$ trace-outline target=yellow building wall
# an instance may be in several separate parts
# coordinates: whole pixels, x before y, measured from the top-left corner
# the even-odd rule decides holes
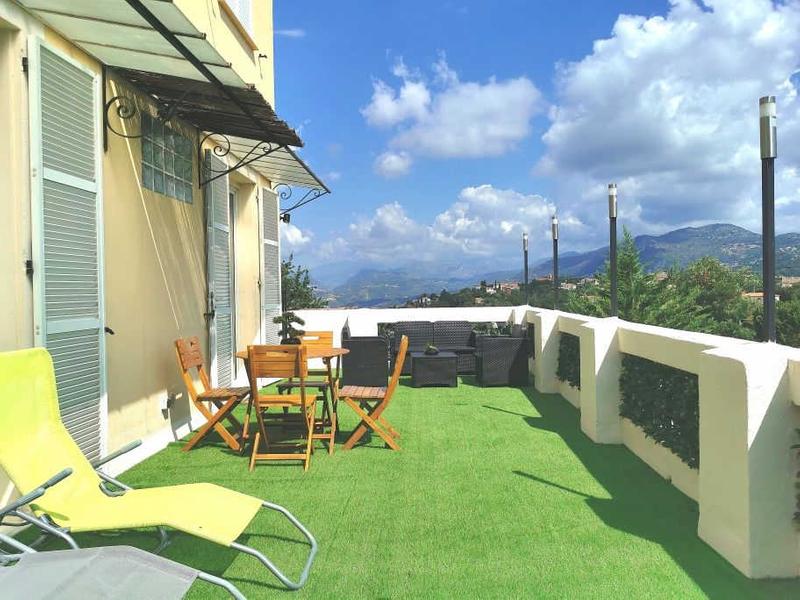
[[[107,150],[103,155],[103,206],[105,322],[116,334],[106,336],[106,363],[108,406],[106,446],[111,451],[135,439],[151,440],[149,452],[187,432],[192,411],[179,374],[173,343],[176,337],[198,335],[207,354],[206,297],[205,215],[202,190],[196,182],[193,203],[185,203],[141,187],[141,145],[138,139],[127,139],[109,133]],[[30,170],[27,83],[19,62],[27,52],[28,34],[41,34],[46,42],[100,74],[101,64],[6,0],[0,0],[0,129],[6,137],[6,144],[0,144],[0,186],[7,200],[0,203],[0,282],[6,298],[0,305],[0,352],[33,345],[33,286],[23,267],[31,255]],[[269,181],[246,168],[231,178],[240,188],[235,214],[235,271],[238,296],[236,326],[238,348],[260,341],[259,250],[259,219],[256,192],[262,187],[269,187]],[[194,22],[200,6],[218,12],[216,0],[179,2]],[[216,21],[208,39],[230,45],[233,33],[224,31]],[[272,69],[253,81],[272,100]],[[13,487],[0,471],[0,505],[13,496]],[[220,51],[234,63],[241,62],[231,46]],[[160,409],[166,395],[177,397],[167,412]],[[255,2],[261,11],[267,5],[271,22],[271,2]],[[110,80],[107,86],[109,97],[118,90]],[[112,110],[112,122],[118,130],[123,127]],[[246,65],[235,67],[249,81]],[[199,167],[194,157],[195,179]],[[198,22],[201,31],[209,28]]]
[[[25,272],[25,261],[31,258],[31,227],[29,203],[29,178],[25,176],[29,165],[27,115],[22,108],[27,106],[28,99],[24,73],[21,68],[21,59],[24,54],[25,34],[12,28],[0,12],[0,131],[5,139],[0,144],[0,188],[2,195],[0,202],[0,288],[3,292],[3,298],[0,302],[0,351],[14,349],[31,345],[33,341],[32,311],[28,310],[32,302],[32,282]]]
[[[110,133],[104,159],[105,285],[106,322],[116,333],[107,337],[108,419],[108,448],[114,449],[130,441],[169,429],[173,438],[185,435],[190,423],[190,403],[178,370],[173,342],[178,337],[199,336],[209,364],[206,313],[206,229],[203,190],[195,183],[193,203],[189,204],[144,188],[141,184],[141,142],[137,139],[127,139]],[[268,184],[251,171],[232,173],[230,183],[239,189],[234,215],[234,259],[236,294],[236,338],[239,349],[259,341],[260,321],[258,227],[258,206],[255,193],[258,186]],[[162,411],[162,401],[169,396],[174,399],[168,411]],[[124,126],[112,111],[112,124],[119,130]],[[196,179],[200,166],[194,157],[194,175]],[[117,93],[118,87],[109,85],[109,96]]]
[[[230,61],[234,70],[249,84],[253,84],[270,103],[274,108],[275,104],[274,83],[273,27],[272,0],[252,0],[252,13],[253,33],[251,37],[257,48],[252,48],[248,43],[245,36],[240,33],[232,19],[227,16],[221,4],[225,0],[175,0],[175,3],[197,28],[206,33],[208,40],[226,60]],[[259,58],[260,54],[266,55],[266,58]]]

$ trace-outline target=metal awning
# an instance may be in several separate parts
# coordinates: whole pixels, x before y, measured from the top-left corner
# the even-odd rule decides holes
[[[16,0],[49,26],[106,65],[171,75],[201,81],[207,80],[170,42],[125,0]],[[141,0],[141,4],[155,16],[165,28],[183,43],[202,64],[225,85],[242,88],[246,84],[206,38],[205,34],[198,30],[171,0]]]
[[[272,182],[274,187],[286,186],[279,194],[284,201],[291,196],[291,187],[297,186],[308,190],[300,200],[283,209],[285,213],[330,191],[289,146],[303,146],[302,140],[285,122],[279,119],[266,99],[251,85],[246,84],[206,38],[171,0],[16,0],[39,19],[155,99],[166,117],[178,116],[207,134],[204,139],[211,139],[239,160],[226,173],[247,164]]]
[[[325,185],[290,147],[283,146],[268,154],[255,159],[249,166],[271,181],[284,183],[288,185],[309,188],[322,188],[326,191],[330,191]],[[231,137],[232,152],[238,156],[243,156],[247,153],[247,149],[253,145],[254,140]]]
[[[199,81],[147,71],[119,68],[114,68],[115,72],[144,92],[156,98],[161,106],[169,106],[173,116],[178,116],[203,131],[268,141],[283,145],[303,146],[301,139],[284,121],[280,120],[266,99],[253,87],[238,88],[228,87],[225,93],[209,82]],[[242,113],[238,105],[231,100],[230,95],[246,106],[261,127],[256,127],[251,117]]]
[[[252,139],[211,133],[203,139],[212,141],[220,151],[217,155],[225,155],[229,153],[238,159],[236,165],[224,171],[216,172],[207,172],[205,183],[212,181],[230,171],[245,165],[256,171],[271,182],[273,189],[278,194],[281,201],[281,213],[286,214],[330,192],[329,188],[297,154],[293,149],[285,145],[269,144]],[[293,192],[294,188],[302,188],[306,191],[296,197]]]

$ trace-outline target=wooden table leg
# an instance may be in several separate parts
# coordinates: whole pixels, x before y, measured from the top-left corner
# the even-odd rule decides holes
[[[330,404],[330,408],[329,412],[330,422],[329,454],[333,454],[334,450],[338,418],[337,410],[338,404],[338,392],[335,380],[332,373],[331,364],[331,358],[326,358],[324,361],[326,365],[330,392],[329,396]]]

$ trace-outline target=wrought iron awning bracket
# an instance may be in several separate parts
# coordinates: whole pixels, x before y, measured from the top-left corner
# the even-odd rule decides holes
[[[218,143],[221,137],[224,145],[217,144],[210,150],[216,157],[222,158],[231,153],[231,143],[228,137],[223,134],[207,133],[198,143],[198,163],[201,167],[198,171],[199,184],[201,188],[212,182],[256,161],[265,157],[286,146],[271,142],[261,141],[256,143],[234,164],[223,170],[215,170],[203,163],[203,146],[207,139]]]
[[[326,188],[311,188],[296,202],[287,208],[280,209],[280,216],[289,214],[290,212],[307,204],[331,192]],[[279,200],[288,200],[293,194],[293,187],[284,183],[277,183],[272,187],[272,191],[278,194]]]
[[[135,99],[132,95],[120,94],[107,98],[107,73],[109,69],[103,65],[102,74],[102,80],[103,122],[104,126],[103,136],[104,150],[108,150],[108,135],[109,131],[120,137],[128,139],[139,139],[143,137],[140,127],[139,133],[118,131],[111,123],[110,116],[111,111],[114,110],[118,119],[123,123],[133,119],[142,112],[138,106]],[[161,101],[157,98],[147,94],[149,100],[155,103],[156,109],[154,118],[166,125],[179,113],[181,106],[189,91],[187,89],[176,101]]]

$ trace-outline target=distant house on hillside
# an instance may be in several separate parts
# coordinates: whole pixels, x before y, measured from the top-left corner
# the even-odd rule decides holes
[[[790,287],[795,285],[800,284],[800,277],[794,276],[780,276],[780,285],[783,287]]]
[[[753,292],[742,292],[741,297],[747,300],[754,302],[763,302],[764,296],[763,291],[757,291]],[[777,303],[780,299],[776,293],[775,300]]]

